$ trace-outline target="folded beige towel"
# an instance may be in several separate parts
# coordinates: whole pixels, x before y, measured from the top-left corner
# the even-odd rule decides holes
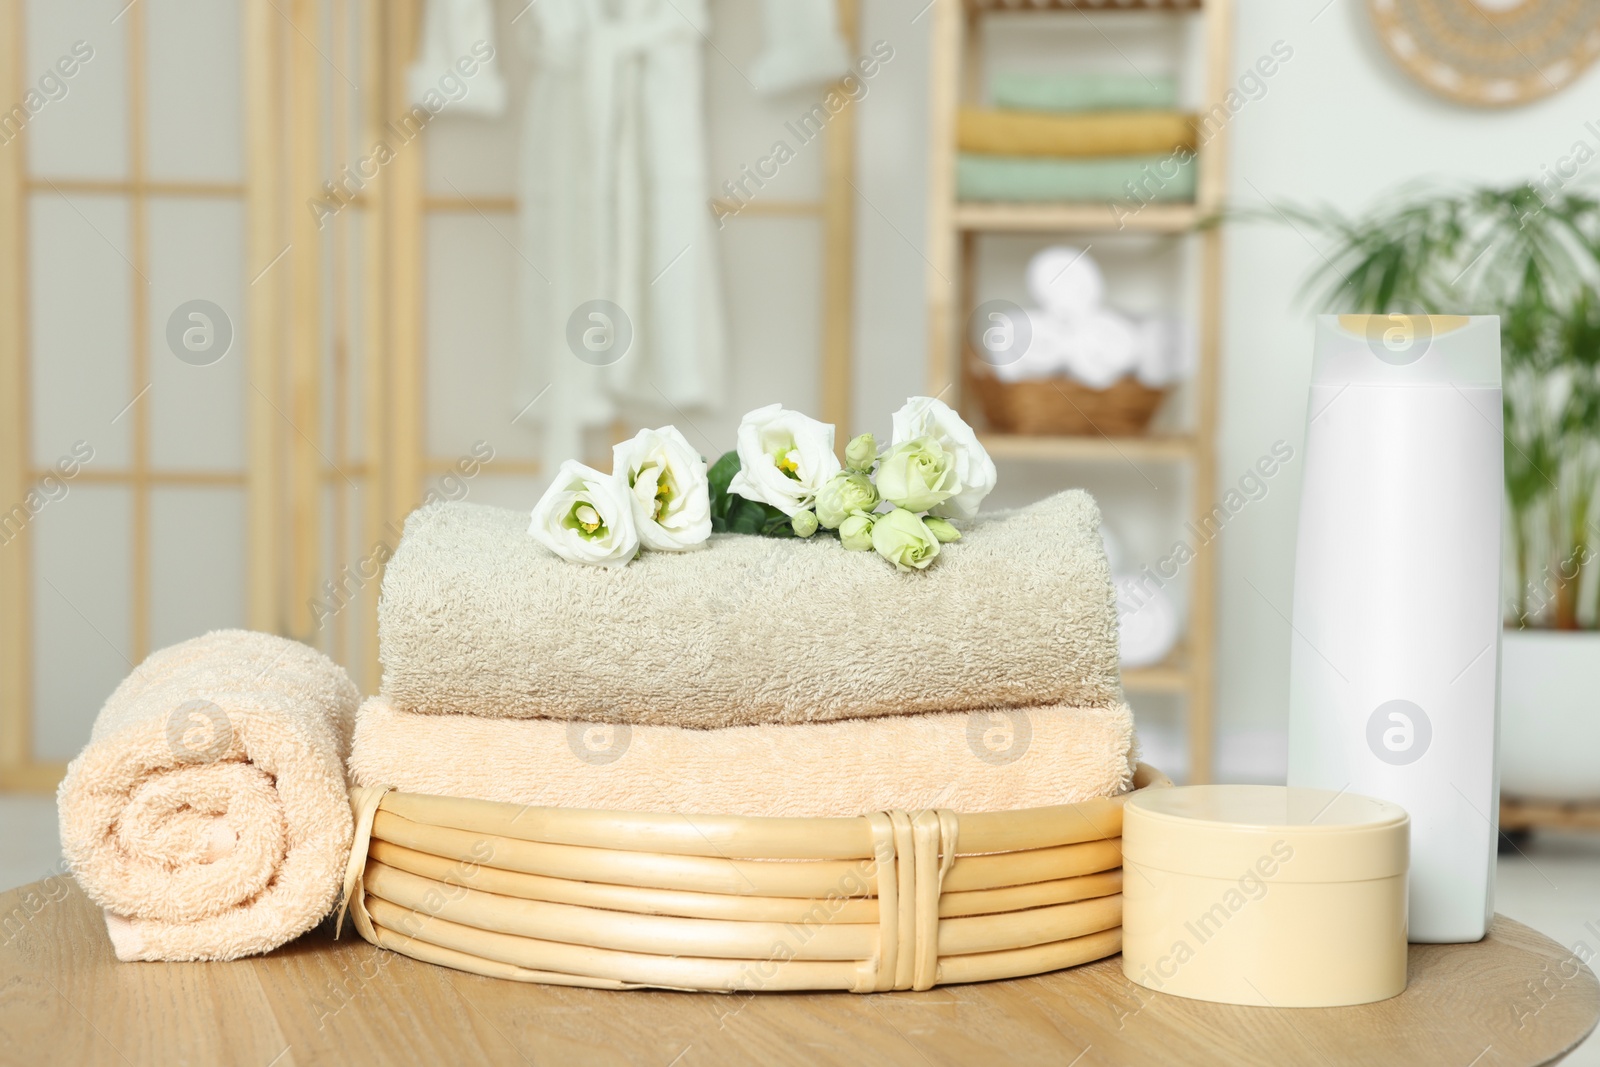
[[[397,710],[382,698],[372,698],[361,708],[349,767],[353,784],[412,792],[526,804],[632,811],[812,817],[849,816],[889,809],[949,808],[958,811],[991,811],[1069,803],[1125,792],[1130,786],[1134,761],[1131,713],[1124,703],[1105,708],[1037,707],[1020,710],[925,714],[794,725],[752,725],[710,730],[418,714]]]
[[[152,654],[112,694],[97,717],[88,746],[70,765],[58,795],[62,847],[71,869],[88,896],[104,909],[118,959],[166,960],[230,959],[271,950],[310,929],[331,910],[339,894],[353,834],[343,763],[359,694],[344,671],[312,648],[276,636],[235,630],[214,632]]]
[[[379,620],[384,695],[396,709],[414,712],[575,720],[706,728],[1039,705],[1110,707],[1121,702],[1114,596],[1092,497],[1073,489],[1019,510],[981,517],[924,572],[900,573],[872,553],[848,552],[831,536],[804,540],[716,534],[700,552],[644,554],[625,568],[608,569],[563,562],[533,541],[523,512],[463,503],[438,503],[413,512],[383,581]]]

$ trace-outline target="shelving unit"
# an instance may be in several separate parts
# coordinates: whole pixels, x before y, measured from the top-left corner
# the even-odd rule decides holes
[[[1224,198],[1226,122],[1207,138],[1198,153],[1196,201],[1191,204],[1150,204],[1122,218],[1111,203],[960,202],[955,196],[956,114],[960,102],[979,103],[983,25],[988,18],[1050,11],[1060,18],[1154,11],[1203,20],[1203,100],[1220,102],[1229,90],[1233,0],[964,0],[935,4],[931,62],[928,275],[929,332],[928,389],[961,407],[962,325],[973,301],[977,239],[985,233],[1036,234],[1042,237],[1119,233],[1186,235],[1198,242],[1197,359],[1190,385],[1192,405],[1185,432],[1167,435],[1042,437],[983,434],[985,445],[997,460],[1100,464],[1167,462],[1185,465],[1190,473],[1186,512],[1197,521],[1211,510],[1215,494],[1215,443],[1220,345],[1221,229],[1201,224],[1216,214]],[[1213,549],[1199,545],[1187,571],[1190,581],[1189,616],[1181,645],[1161,665],[1123,671],[1124,688],[1129,692],[1174,694],[1186,699],[1190,782],[1209,782],[1213,773],[1213,687],[1215,564]]]

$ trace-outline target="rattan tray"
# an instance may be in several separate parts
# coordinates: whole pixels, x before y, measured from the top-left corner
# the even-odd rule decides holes
[[[358,827],[342,912],[368,942],[415,958],[484,975],[545,983],[620,989],[884,991],[1030,975],[1098,959],[1119,951],[1121,936],[1121,819],[1126,795],[1054,807],[962,815],[948,811],[883,812],[852,818],[772,818],[628,813],[552,808],[359,789],[351,791]],[[1136,789],[1171,785],[1142,763],[1135,777]]]

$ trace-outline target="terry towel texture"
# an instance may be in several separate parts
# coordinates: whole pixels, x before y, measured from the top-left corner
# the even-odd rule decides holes
[[[529,537],[525,513],[465,503],[437,503],[413,513],[384,579],[378,615],[384,696],[399,711],[703,728],[1040,705],[1108,707],[1122,703],[1113,592],[1092,497],[1074,489],[1022,509],[980,518],[923,573],[898,573],[873,553],[843,552],[836,541],[714,535],[705,549],[684,554],[647,553],[626,567],[609,570],[563,562]]]
[[[807,817],[853,816],[872,811],[948,808],[958,811],[991,811],[1069,803],[1122,793],[1132,784],[1133,756],[1132,716],[1124,703],[1105,708],[1036,707],[1028,709],[887,717],[811,724],[739,726],[713,730],[416,714],[397,710],[375,697],[361,708],[350,764],[352,783],[411,792],[528,804],[613,810]]]
[[[1015,202],[1127,200],[1131,203],[1192,201],[1195,195],[1196,170],[1194,154],[1175,153],[1076,159],[1057,159],[1022,156],[997,156],[963,153],[957,157],[957,196],[963,200]]]
[[[1013,156],[1088,157],[1120,156],[1167,152],[1180,148],[1194,149],[1197,140],[1191,116],[1169,111],[1123,111],[1067,115],[962,107],[958,116],[958,149],[963,152]]]
[[[268,951],[305,932],[327,915],[338,898],[353,836],[343,763],[359,694],[343,670],[312,648],[273,635],[220,630],[152,654],[111,695],[96,719],[87,748],[70,764],[58,795],[62,847],[70,868],[88,896],[105,909],[115,952],[123,960],[223,960]]]
[[[1145,109],[1174,109],[1177,105],[1178,95],[1176,79],[1164,76],[1147,77],[1143,75],[1040,73],[1001,70],[990,78],[990,97],[995,107],[1062,112]]]

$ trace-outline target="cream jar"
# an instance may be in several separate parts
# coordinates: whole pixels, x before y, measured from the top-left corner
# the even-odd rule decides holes
[[[1278,1007],[1326,1007],[1379,1001],[1402,993],[1406,984],[1409,817],[1398,805],[1362,796],[1315,789],[1257,785],[1203,785],[1144,791],[1127,800],[1123,829],[1123,972],[1129,980],[1153,990],[1198,1000]]]

